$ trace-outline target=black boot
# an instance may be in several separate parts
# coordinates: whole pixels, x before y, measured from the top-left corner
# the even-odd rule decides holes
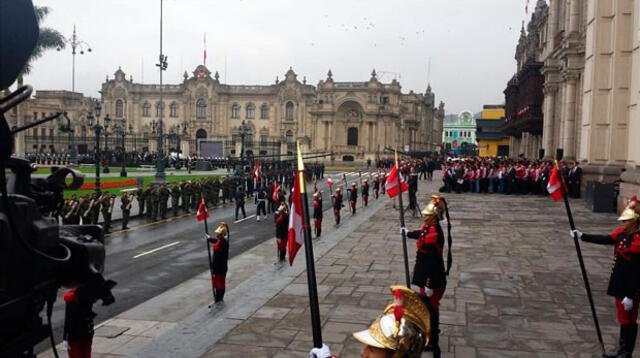
[[[631,358],[635,347],[638,328],[638,324],[627,324],[625,329],[624,340],[624,351],[622,355],[619,355],[619,357],[624,358]]]
[[[287,250],[279,250],[279,260],[280,262],[284,262],[285,261],[286,251]]]
[[[216,303],[221,302],[223,302],[224,295],[225,293],[225,289],[217,289],[215,292],[215,301]]]
[[[321,228],[316,228],[316,236],[318,239],[321,235]]]
[[[631,353],[635,345],[635,336],[637,332],[637,325],[625,324],[620,326],[619,340],[619,344],[618,348],[614,351],[607,352],[602,356],[605,358],[631,357]],[[633,346],[629,341],[633,333]],[[635,331],[636,332],[632,332],[634,328],[635,325]],[[629,345],[631,348],[629,351]]]

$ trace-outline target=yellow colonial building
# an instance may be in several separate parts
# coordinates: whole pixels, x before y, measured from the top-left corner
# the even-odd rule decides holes
[[[480,115],[480,118],[476,119],[477,130],[476,131],[476,137],[479,155],[483,157],[492,156],[509,156],[509,137],[500,130],[505,121],[505,109],[503,105],[485,105]]]

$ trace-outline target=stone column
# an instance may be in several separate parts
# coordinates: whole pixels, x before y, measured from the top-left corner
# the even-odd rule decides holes
[[[580,8],[581,0],[570,0],[569,27],[569,32],[571,33],[580,31],[579,30],[580,12]]]
[[[546,84],[544,90],[544,96],[545,94],[544,102],[543,125],[542,146],[545,152],[545,158],[552,158],[554,155],[554,128],[555,116],[556,96],[558,88],[556,84]]]
[[[564,122],[564,131],[563,141],[564,157],[570,160],[576,160],[576,146],[575,129],[576,117],[575,119],[576,111],[576,96],[577,74],[569,73],[564,74],[565,84],[565,95],[563,112]]]

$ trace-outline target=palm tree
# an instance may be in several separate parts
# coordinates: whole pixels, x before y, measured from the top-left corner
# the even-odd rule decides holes
[[[66,38],[58,31],[48,27],[42,27],[41,25],[45,17],[50,13],[50,8],[45,6],[34,6],[35,13],[38,24],[40,28],[39,38],[38,39],[35,48],[23,70],[22,75],[29,74],[31,70],[34,61],[42,56],[45,51],[51,49],[63,49],[66,44]],[[21,78],[19,78],[19,82],[21,82]]]

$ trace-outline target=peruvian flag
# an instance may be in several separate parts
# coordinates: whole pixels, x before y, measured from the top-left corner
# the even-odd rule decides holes
[[[331,177],[332,176],[328,176],[327,180],[326,181],[327,183],[330,187],[333,186],[334,183]]]
[[[297,173],[294,184],[294,188],[292,193],[291,210],[289,217],[288,236],[288,253],[290,266],[291,266],[298,251],[304,242],[303,215],[300,185],[301,180],[300,176],[304,175],[304,171],[300,170]]]
[[[554,201],[558,201],[563,199],[564,195],[562,187],[562,183],[560,178],[560,174],[558,170],[557,166],[554,166],[551,171],[549,181],[547,187],[548,192]]]
[[[199,205],[196,216],[196,220],[198,221],[202,221],[209,217],[208,209],[206,207],[204,199],[201,199],[201,203]]]
[[[347,185],[346,173],[343,173],[342,176],[342,181],[344,182],[345,188]]]
[[[261,165],[259,160],[256,160],[253,170],[253,175],[255,182],[259,182],[260,181]]]
[[[385,188],[390,198],[394,198],[396,196],[400,193],[398,186],[398,175],[400,175],[401,183],[401,191],[404,192],[408,190],[408,186],[402,177],[402,176],[398,171],[397,166],[393,166],[388,176],[385,184]]]
[[[274,186],[274,190],[272,196],[273,201],[276,202],[278,201],[278,194],[279,188],[277,184],[277,182]]]

